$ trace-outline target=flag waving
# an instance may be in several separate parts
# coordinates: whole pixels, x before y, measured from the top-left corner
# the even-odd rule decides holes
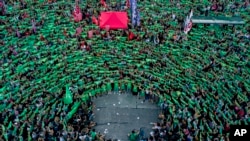
[[[107,4],[106,4],[105,0],[100,0],[101,5],[105,7],[106,8],[107,8]]]
[[[64,97],[64,99],[63,99],[65,104],[69,104],[73,102],[73,99],[72,94],[70,90],[68,84],[66,87],[66,93]]]
[[[80,8],[79,5],[76,4],[73,12],[74,21],[76,22],[80,22],[82,19],[82,13]]]
[[[36,26],[36,23],[34,19],[32,21],[32,30],[35,34],[37,30]]]
[[[193,11],[192,9],[189,15],[189,16],[186,17],[184,24],[184,33],[186,34],[191,30],[192,26],[192,20],[191,19],[193,15]]]

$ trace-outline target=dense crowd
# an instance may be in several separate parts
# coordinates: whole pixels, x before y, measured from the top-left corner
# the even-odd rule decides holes
[[[110,0],[106,2],[109,7],[105,8],[97,1],[79,2],[84,17],[81,22],[74,22],[72,16],[75,1],[67,0],[63,1],[43,0],[11,0],[5,1],[1,0],[0,15],[0,70],[0,140],[63,140],[108,140],[93,128],[96,124],[93,120],[93,107],[92,98],[111,91],[127,90],[139,95],[146,100],[155,100],[163,110],[159,116],[161,120],[154,124],[152,131],[146,140],[152,141],[165,140],[222,140],[228,140],[230,125],[237,124],[244,124],[249,125],[250,121],[249,115],[250,85],[249,70],[250,23],[249,0],[224,1],[220,0],[209,0],[193,1],[183,0],[166,2],[162,0],[137,0],[141,18],[141,25],[134,28],[129,24],[129,30],[101,30],[92,22],[93,16],[97,17],[101,11],[114,10],[130,11],[123,0],[121,5]],[[241,16],[245,21],[245,25],[230,26],[226,25],[194,25],[189,34],[183,34],[183,22],[191,8],[196,16]],[[64,105],[65,85],[69,85],[73,95],[74,103]],[[77,107],[77,111],[71,118],[67,118],[75,106]],[[133,136],[130,140],[138,140],[137,132],[132,132]]]

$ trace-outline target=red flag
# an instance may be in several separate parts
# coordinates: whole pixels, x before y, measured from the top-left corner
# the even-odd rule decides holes
[[[128,40],[133,40],[135,38],[135,34],[133,32],[129,31],[128,38]]]
[[[91,31],[88,31],[88,38],[92,38],[93,36],[93,30],[89,30]]]
[[[107,4],[106,4],[105,0],[100,0],[100,3],[106,8],[107,8]]]
[[[22,16],[23,19],[24,17],[24,19],[29,17],[29,15],[25,12]]]
[[[126,7],[129,8],[130,7],[130,3],[129,0],[126,0]]]
[[[78,27],[77,29],[76,27],[76,31],[75,35],[78,36],[82,33],[82,27]]]
[[[97,18],[94,16],[92,16],[92,22],[97,25],[99,25],[98,22]]]
[[[80,7],[77,5],[75,5],[75,8],[73,12],[74,20],[76,22],[78,22],[82,20],[82,15]]]
[[[46,40],[45,39],[43,35],[40,35],[40,40],[42,41]]]
[[[211,8],[212,11],[216,11],[218,7],[218,5],[217,4],[213,4]]]
[[[244,115],[244,110],[240,109],[237,113],[237,114],[239,117],[243,117]]]
[[[75,5],[74,14],[79,14],[80,12],[80,7],[77,5]]]

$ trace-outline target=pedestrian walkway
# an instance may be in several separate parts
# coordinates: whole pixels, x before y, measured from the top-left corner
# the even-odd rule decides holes
[[[95,113],[95,117],[94,121],[97,122],[97,126],[95,127],[96,131],[106,135],[106,139],[110,138],[119,140],[124,141],[128,140],[127,135],[134,129],[140,130],[139,128],[143,127],[145,131],[145,135],[149,135],[152,128],[151,122],[157,121],[158,114],[160,113],[160,108],[155,104],[147,101],[145,102],[129,93],[117,94],[111,93],[113,94],[105,95],[94,100],[93,101],[96,106],[94,113]]]

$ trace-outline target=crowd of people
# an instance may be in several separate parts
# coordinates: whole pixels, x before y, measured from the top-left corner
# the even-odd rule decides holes
[[[249,51],[250,43],[249,4],[248,0],[225,1],[221,0],[206,0],[196,1],[180,0],[176,1],[148,0],[137,0],[141,19],[140,25],[133,28],[129,22],[129,30],[102,30],[93,23],[93,16],[97,18],[100,11],[117,10],[130,11],[123,0],[121,5],[111,1],[106,1],[107,7],[103,7],[99,1],[78,2],[83,14],[83,20],[75,23],[72,17],[75,1],[67,0],[63,1],[29,0],[0,0],[0,42],[1,48],[0,59],[0,140],[58,140],[62,141],[71,140],[105,140],[105,134],[101,134],[94,130],[93,111],[94,105],[90,99],[112,91],[125,90],[140,95],[140,97],[154,101],[162,108],[162,113],[158,116],[161,120],[155,123],[151,132],[145,140],[151,141],[170,140],[174,141],[181,140],[223,140],[227,141],[230,125],[250,123],[249,112],[250,91],[249,80]],[[183,34],[183,22],[191,8],[196,16],[241,16],[245,21],[244,25],[231,26],[215,25],[194,25],[191,31],[187,34]],[[66,105],[62,100],[65,94],[65,85],[69,85],[73,95],[74,103]],[[76,113],[68,120],[68,116],[75,103],[80,103]],[[139,139],[134,136],[131,141]]]

